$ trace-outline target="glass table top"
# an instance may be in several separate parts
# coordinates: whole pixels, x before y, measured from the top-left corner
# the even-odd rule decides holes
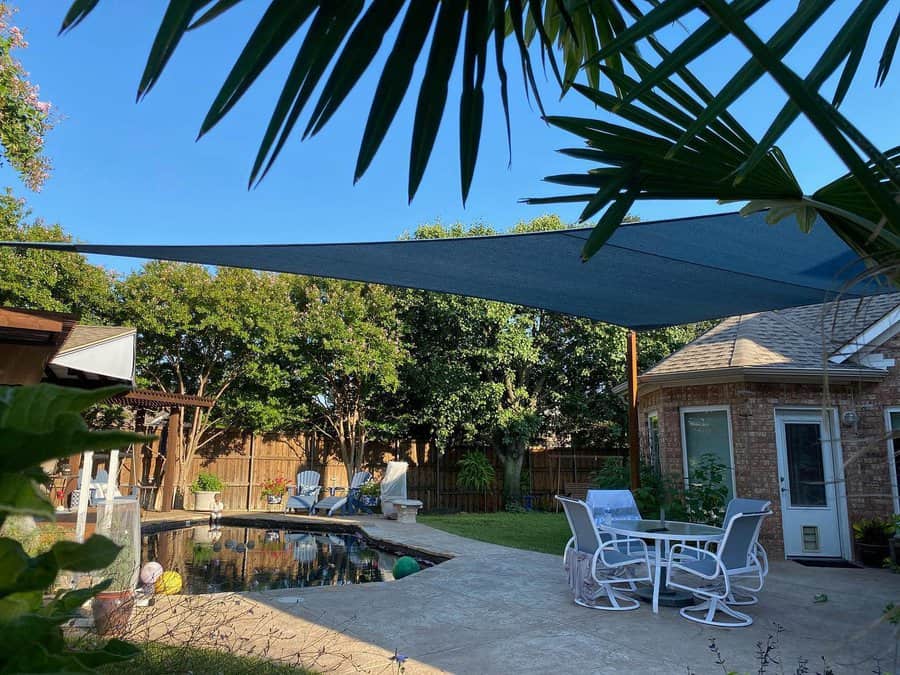
[[[705,539],[720,538],[724,533],[723,529],[709,525],[676,521],[644,520],[614,520],[607,524],[601,524],[599,528],[624,534],[629,533],[642,536],[665,538]]]

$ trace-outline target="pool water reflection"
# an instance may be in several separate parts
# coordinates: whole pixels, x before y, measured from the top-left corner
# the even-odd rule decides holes
[[[183,593],[188,594],[276,589],[351,584],[393,580],[391,570],[398,557],[373,547],[360,535],[309,531],[293,531],[231,526],[218,527],[196,526],[153,533],[143,537],[142,562],[157,561],[166,569],[179,572],[183,579]]]

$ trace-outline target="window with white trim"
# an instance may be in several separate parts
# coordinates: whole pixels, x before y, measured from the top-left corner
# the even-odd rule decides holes
[[[726,470],[726,485],[728,489],[728,499],[734,497],[735,491],[734,484],[733,453],[730,414],[728,407],[705,407],[681,409],[682,443],[686,484],[689,486],[691,481],[691,470],[703,455],[712,454]]]
[[[888,446],[889,460],[888,465],[892,473],[892,480],[894,508],[894,513],[900,513],[900,501],[898,493],[898,486],[900,486],[900,408],[893,407],[886,409],[885,413],[888,436]]]
[[[650,464],[654,472],[659,472],[661,467],[660,460],[660,441],[659,416],[656,410],[648,413],[647,417],[648,431],[648,442],[649,458]]]

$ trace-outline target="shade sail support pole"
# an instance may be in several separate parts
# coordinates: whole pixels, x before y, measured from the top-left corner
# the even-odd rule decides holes
[[[638,370],[637,335],[635,331],[629,331],[627,342],[626,363],[628,387],[628,430],[629,452],[630,484],[632,490],[640,488],[639,456],[640,452],[638,425],[637,395],[638,387]]]

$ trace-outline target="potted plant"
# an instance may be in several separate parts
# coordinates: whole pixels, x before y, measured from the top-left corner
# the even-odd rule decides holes
[[[379,501],[381,490],[381,484],[373,480],[369,480],[360,487],[359,496],[360,494],[360,503],[363,507],[372,508],[377,506]]]
[[[482,493],[483,501],[483,508],[486,512],[486,491],[493,485],[495,478],[495,469],[487,457],[482,451],[470,451],[459,460],[459,470],[457,476],[457,484],[464,489],[476,490]]]
[[[895,530],[893,520],[878,518],[862,519],[853,525],[854,535],[856,542],[856,550],[859,561],[868,566],[881,567],[884,560],[889,554],[889,541]]]
[[[200,472],[191,485],[191,491],[194,495],[194,510],[199,511],[212,511],[215,494],[223,492],[224,484],[216,475],[206,472]]]
[[[278,478],[268,479],[262,482],[261,487],[261,498],[265,498],[268,504],[273,505],[282,503],[283,496],[287,490],[287,479],[283,477],[276,477]]]

